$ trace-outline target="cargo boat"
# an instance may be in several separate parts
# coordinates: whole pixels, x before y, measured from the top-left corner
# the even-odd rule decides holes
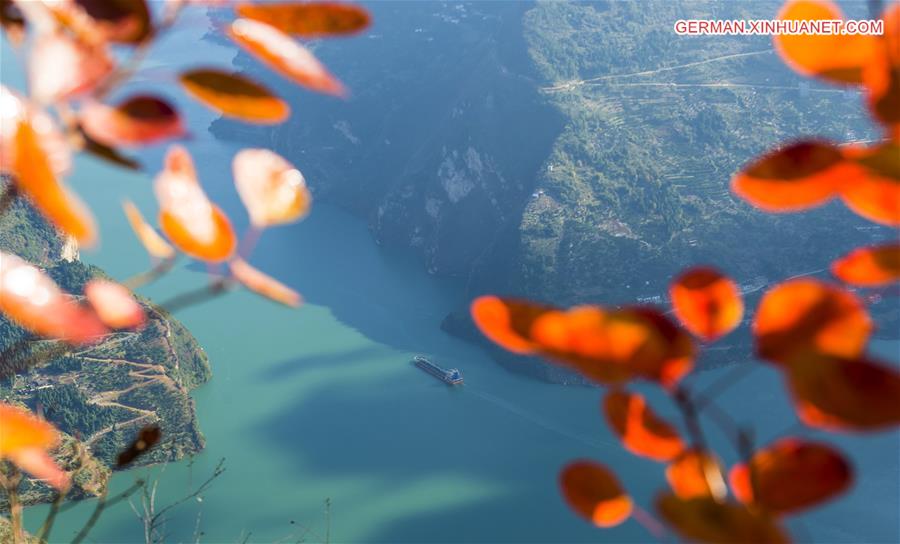
[[[463,379],[458,369],[445,369],[437,365],[421,355],[416,355],[413,360],[414,364],[428,373],[449,385],[459,385],[463,384]]]

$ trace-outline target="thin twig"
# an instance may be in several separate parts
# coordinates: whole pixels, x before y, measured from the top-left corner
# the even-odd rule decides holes
[[[78,544],[83,541],[96,523],[105,509],[118,503],[126,499],[137,490],[143,487],[144,481],[139,479],[129,488],[108,502],[107,497],[108,487],[100,497],[96,506],[90,518],[73,540],[71,544]]]
[[[157,307],[171,313],[189,306],[207,301],[215,298],[225,293],[231,287],[231,282],[225,279],[219,279],[204,287],[177,295],[157,305]]]
[[[695,448],[705,451],[707,450],[705,438],[694,406],[689,393],[682,385],[675,390],[674,397],[681,413],[692,442]]]
[[[161,261],[148,270],[133,276],[120,283],[130,290],[134,290],[138,288],[146,285],[155,281],[170,271],[175,263],[177,257],[172,257]]]
[[[59,514],[60,507],[65,497],[65,493],[57,492],[49,511],[36,537],[41,544],[45,544],[49,541],[49,537],[58,512]]]
[[[0,468],[0,485],[4,488],[7,493],[10,511],[10,518],[13,541],[14,544],[25,544],[22,519],[23,510],[18,491],[18,488],[21,481],[21,474],[15,466],[9,463],[4,463]]]

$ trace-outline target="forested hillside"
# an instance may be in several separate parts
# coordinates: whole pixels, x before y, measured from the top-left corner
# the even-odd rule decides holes
[[[141,330],[114,333],[95,345],[80,348],[26,372],[0,378],[0,400],[25,405],[42,414],[68,437],[80,438],[95,458],[95,469],[84,473],[73,496],[99,492],[118,453],[132,441],[140,428],[155,422],[163,431],[163,440],[159,446],[140,459],[140,463],[153,463],[177,459],[199,451],[204,445],[189,392],[210,378],[209,364],[205,354],[188,331],[177,320],[142,301],[149,320]],[[81,293],[84,285],[91,278],[104,275],[102,270],[78,261],[76,251],[63,240],[25,200],[20,197],[0,219],[0,250],[19,255],[42,267],[66,292]],[[0,352],[15,345],[30,350],[43,349],[47,341],[33,339],[22,329],[0,316]],[[25,502],[38,502],[52,497],[51,489],[27,480]],[[56,453],[64,468],[74,468],[73,450],[67,437]]]
[[[347,103],[297,92],[241,55],[234,61],[302,105],[303,113],[264,139],[302,168],[317,198],[343,206],[366,218],[379,242],[417,250],[429,272],[466,279],[468,295],[450,329],[465,330],[467,301],[483,292],[514,294],[566,304],[589,302],[660,301],[672,276],[688,264],[713,263],[755,291],[772,279],[811,272],[861,243],[891,234],[860,220],[837,204],[807,213],[782,216],[761,213],[733,197],[727,186],[732,173],[761,152],[796,135],[818,135],[843,142],[875,137],[856,92],[802,80],[776,58],[769,37],[689,37],[673,33],[676,19],[754,19],[775,17],[780,2],[659,2],[373,3],[376,26],[366,35],[314,49],[354,91]],[[213,128],[219,136],[257,143],[264,133],[219,120]],[[850,16],[866,16],[864,3],[847,7]]]

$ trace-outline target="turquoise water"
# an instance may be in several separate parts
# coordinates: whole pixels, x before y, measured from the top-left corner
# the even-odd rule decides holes
[[[265,233],[251,262],[302,292],[307,302],[299,311],[286,309],[241,292],[178,313],[206,350],[213,365],[214,379],[195,393],[199,423],[207,439],[207,449],[193,461],[117,474],[114,489],[124,489],[137,477],[159,478],[157,503],[161,507],[187,494],[224,456],[227,470],[199,500],[191,500],[175,510],[167,528],[167,542],[193,542],[198,525],[203,542],[261,542],[287,541],[378,542],[532,542],[647,541],[650,535],[633,520],[609,531],[595,530],[569,512],[556,490],[556,470],[571,459],[587,456],[615,467],[626,488],[645,506],[664,485],[661,465],[632,458],[609,434],[599,411],[600,391],[543,384],[505,371],[477,349],[439,331],[440,319],[462,296],[460,286],[430,278],[410,255],[382,250],[373,243],[363,223],[329,206],[318,204],[307,222]],[[862,470],[856,486],[847,497],[790,523],[799,540],[807,534],[819,542],[889,542],[898,541],[898,433],[862,437],[823,437],[845,445]],[[150,216],[154,209],[149,176],[128,173],[82,158],[70,182],[92,206],[101,224],[102,246],[82,256],[120,279],[144,269],[148,260],[127,227],[119,205],[128,195]],[[761,443],[795,426],[779,376],[762,366],[721,398],[724,408],[757,422]],[[187,145],[195,157],[206,189],[243,228],[245,220],[230,179],[231,144],[215,141],[202,128],[213,116],[177,98],[198,129]],[[128,503],[109,510],[91,535],[94,543],[142,542],[142,529]],[[215,58],[225,62],[231,52],[199,41],[203,20],[197,19],[192,27],[162,44],[161,58]],[[467,385],[453,390],[408,364],[412,354],[429,352],[439,364],[461,368]],[[206,276],[200,267],[184,267],[142,292],[159,300],[202,283]],[[67,543],[94,506],[88,501],[61,516],[54,540]],[[13,59],[4,50],[3,82],[16,82]],[[652,389],[643,388],[666,415],[672,407]],[[160,148],[143,155],[152,173],[159,165]],[[36,527],[46,508],[29,509],[29,527]],[[726,369],[693,377],[698,386],[715,379]],[[899,343],[881,343],[877,348],[895,358]],[[720,435],[712,439],[732,462],[734,458]],[[331,500],[330,516],[325,516],[325,499]]]

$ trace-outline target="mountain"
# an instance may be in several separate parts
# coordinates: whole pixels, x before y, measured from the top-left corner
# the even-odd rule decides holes
[[[677,19],[773,19],[781,2],[681,2],[667,1],[566,3],[560,2],[370,3],[375,25],[365,34],[352,39],[315,42],[308,45],[353,91],[347,102],[313,95],[288,84],[242,53],[234,61],[240,69],[280,91],[298,113],[283,126],[250,128],[225,119],[213,123],[215,135],[254,146],[271,146],[303,170],[317,199],[335,203],[365,219],[379,243],[412,248],[433,274],[465,278],[470,298],[485,292],[519,295],[565,305],[592,302],[664,301],[667,283],[683,268],[696,262],[717,265],[745,285],[763,285],[796,274],[819,272],[832,260],[855,246],[892,235],[857,218],[837,203],[801,215],[762,214],[729,193],[730,175],[754,157],[784,141],[810,135],[844,141],[876,138],[857,92],[813,83],[792,73],[775,54],[768,36],[677,36],[672,28]],[[447,329],[470,337],[473,333],[461,299],[459,312],[447,320]],[[865,5],[854,5],[849,14],[865,18]]]
[[[151,423],[159,424],[164,434],[160,444],[138,460],[139,465],[175,460],[200,451],[205,444],[196,419],[190,391],[207,381],[211,375],[207,357],[190,333],[176,319],[141,300],[149,320],[141,330],[113,333],[95,345],[79,348],[22,374],[0,380],[0,400],[26,406],[39,411],[65,434],[55,455],[66,469],[73,469],[76,465],[71,446],[72,437],[78,437],[87,445],[91,456],[89,469],[83,472],[73,496],[97,494],[101,490],[118,453],[132,441],[140,428]],[[0,218],[0,250],[18,255],[42,268],[68,293],[81,293],[84,285],[91,278],[105,276],[102,270],[79,261],[73,245],[67,244],[24,199],[20,198]],[[27,332],[0,316],[0,352],[18,342],[27,342],[30,338]],[[52,499],[51,489],[28,479],[23,485],[23,496],[27,504]]]

